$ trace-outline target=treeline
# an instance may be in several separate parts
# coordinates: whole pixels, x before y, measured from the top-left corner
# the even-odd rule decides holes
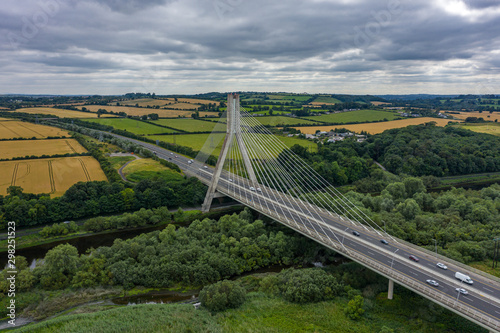
[[[16,282],[20,292],[37,288],[48,290],[113,285],[120,285],[126,288],[131,288],[137,285],[148,287],[160,287],[167,288],[180,283],[187,286],[201,286],[263,267],[275,264],[289,265],[305,263],[322,256],[329,259],[333,252],[310,240],[281,226],[266,226],[262,220],[254,220],[250,211],[246,209],[239,214],[227,215],[217,221],[206,218],[202,221],[196,220],[188,226],[176,229],[174,225],[169,225],[163,230],[140,235],[130,240],[116,240],[112,246],[95,249],[88,254],[79,255],[76,248],[68,244],[60,245],[48,252],[44,259],[44,263],[33,270],[25,269],[22,260],[17,264],[19,271]],[[8,282],[3,276],[7,272],[1,271],[0,294],[8,291]]]
[[[0,227],[4,230],[7,221],[16,221],[18,227],[41,225],[59,221],[72,220],[104,214],[116,213],[147,208],[147,209],[164,206],[173,208],[184,206],[194,206],[203,202],[206,187],[193,177],[184,181],[168,183],[162,180],[143,180],[136,184],[121,182],[110,183],[101,181],[85,182],[78,183],[69,188],[63,196],[51,199],[48,195],[40,195],[24,194],[21,188],[16,186],[9,187],[7,196],[0,196]]]

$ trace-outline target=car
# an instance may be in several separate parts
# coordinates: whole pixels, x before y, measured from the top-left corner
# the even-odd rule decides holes
[[[352,231],[352,234],[356,236],[360,236],[360,233],[357,231]]]
[[[178,158],[178,156],[173,156],[176,158]]]
[[[208,167],[207,166],[203,166],[204,169],[208,169]]]
[[[173,155],[172,151],[170,154]]]
[[[253,187],[248,188],[252,191],[255,191],[255,188]]]
[[[381,243],[385,245],[386,245],[390,244],[385,240],[383,239],[379,241],[381,242]]]
[[[188,164],[192,164],[193,163],[190,159],[190,161],[188,161]]]
[[[263,191],[259,188],[255,189],[259,192],[261,192]]]
[[[170,157],[167,159],[172,160],[172,158]]]
[[[447,266],[442,263],[441,264],[440,262],[436,264],[436,266],[444,270],[447,270]]]
[[[430,279],[429,279],[425,281],[427,282],[427,283],[435,287],[438,287],[439,285],[439,283],[434,280]]]
[[[233,181],[230,177],[228,180],[229,182],[233,182]]]
[[[456,288],[455,290],[461,294],[466,295],[468,295],[468,291],[462,288]]]
[[[411,256],[410,254],[409,259],[414,261],[416,262],[419,262],[419,260],[416,256],[412,255]]]

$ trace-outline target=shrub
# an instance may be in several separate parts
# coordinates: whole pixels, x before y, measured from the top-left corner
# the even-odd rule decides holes
[[[241,285],[239,282],[224,280],[203,288],[199,295],[200,300],[202,305],[212,312],[222,311],[229,308],[236,308],[240,306],[244,303],[246,295],[245,289]]]

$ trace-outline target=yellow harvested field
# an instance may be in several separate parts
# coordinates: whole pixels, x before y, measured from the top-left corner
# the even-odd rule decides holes
[[[176,104],[191,104],[190,108],[195,108],[202,104],[219,103],[216,101],[199,99],[185,98],[178,98],[176,102],[174,98],[152,99],[154,98],[145,98],[143,99],[139,99],[122,101],[118,102],[122,105],[133,106],[137,105],[141,107],[153,106],[157,105],[161,107],[165,106],[169,106]],[[113,105],[116,103],[110,103]]]
[[[82,146],[74,139],[54,139],[50,140],[24,140],[4,141],[0,141],[0,159],[10,159],[16,157],[35,156],[63,154],[82,153],[86,152],[86,149]]]
[[[1,107],[0,105],[0,109],[5,110],[9,110],[9,108],[5,107]]]
[[[27,138],[34,138],[41,139],[49,137],[70,137],[69,133],[59,128],[36,124],[26,122],[16,121],[2,121],[0,124],[0,139]]]
[[[371,134],[376,134],[381,133],[387,129],[400,128],[405,127],[411,125],[417,125],[429,122],[436,122],[438,126],[443,126],[447,125],[450,120],[427,117],[420,118],[416,118],[399,120],[384,122],[364,123],[360,124],[342,125],[317,126],[305,127],[294,127],[298,130],[305,134],[315,134],[317,130],[324,131],[329,131],[336,128],[345,128],[354,132],[358,132],[365,131]]]
[[[470,130],[475,132],[482,133],[490,134],[498,136],[500,136],[500,124],[496,123],[493,124],[489,123],[483,124],[485,123],[483,123],[479,124],[461,125],[462,128]]]
[[[482,118],[486,121],[496,121],[494,120],[500,121],[500,112],[497,112],[489,113],[489,111],[483,111],[482,113],[476,112],[461,112],[458,114],[452,113],[454,114],[448,113],[448,114],[456,118],[462,119],[466,119],[468,117],[473,117]]]
[[[103,108],[108,111],[119,112],[124,112],[128,115],[133,116],[140,116],[154,113],[158,114],[162,118],[171,118],[180,116],[183,117],[191,117],[192,111],[161,109],[141,108],[122,106],[109,106],[89,105],[84,106],[91,111],[96,112],[99,108]],[[200,116],[207,114],[214,115],[216,116],[219,113],[215,112],[200,112]]]
[[[7,118],[1,118],[0,116],[0,121],[11,121],[15,119]]]
[[[390,105],[393,103],[383,102],[377,101],[373,101],[370,103],[376,106],[383,105]]]
[[[24,113],[35,114],[54,115],[61,118],[97,118],[97,113],[84,112],[71,110],[61,109],[56,108],[38,107],[30,108],[17,109],[16,112],[20,112]],[[100,117],[117,117],[114,115],[108,115],[104,114]]]
[[[0,162],[0,195],[6,195],[8,186],[21,186],[25,193],[48,193],[52,196],[61,196],[70,187],[76,183],[82,181],[107,180],[107,179],[98,162],[92,157],[86,156],[84,157],[72,157],[10,161]]]

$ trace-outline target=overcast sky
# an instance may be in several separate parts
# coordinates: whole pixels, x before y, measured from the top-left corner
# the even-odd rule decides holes
[[[500,93],[500,0],[235,0],[3,0],[0,9],[0,93],[67,94],[121,94],[129,92],[154,92],[160,94],[244,91],[278,91],[320,93],[383,94],[430,93],[439,94],[470,93],[482,94]]]

